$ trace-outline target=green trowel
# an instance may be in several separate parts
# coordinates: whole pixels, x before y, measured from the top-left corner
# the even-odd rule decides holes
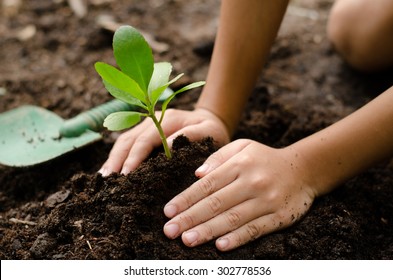
[[[113,100],[80,114],[75,117],[68,120],[64,120],[53,112],[47,110],[37,106],[27,105],[5,112],[0,115],[0,164],[18,167],[28,166],[38,164],[47,161],[101,139],[101,134],[97,132],[102,129],[102,123],[106,116],[113,112],[134,109],[130,105],[117,100]]]
[[[27,105],[0,114],[0,164],[8,166],[20,167],[29,166],[45,162],[99,140],[102,138],[101,133],[103,120],[111,113],[119,111],[136,110],[134,106],[115,99],[104,104],[98,106],[88,111],[83,112],[71,119],[65,120],[52,112],[37,106]],[[167,92],[164,91],[159,101],[163,101],[171,94],[171,90],[167,87]]]

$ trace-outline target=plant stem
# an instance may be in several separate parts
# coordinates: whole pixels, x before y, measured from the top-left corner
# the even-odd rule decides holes
[[[165,154],[168,159],[171,159],[172,157],[167,141],[166,137],[161,126],[154,113],[150,115],[159,133],[163,146]]]

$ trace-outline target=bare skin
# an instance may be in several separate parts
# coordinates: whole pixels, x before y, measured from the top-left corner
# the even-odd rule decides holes
[[[206,85],[193,111],[169,110],[163,123],[164,131],[170,141],[182,133],[194,141],[210,135],[223,147],[209,157],[195,173],[200,179],[183,192],[172,199],[164,208],[165,215],[170,219],[164,227],[164,232],[170,239],[181,237],[185,245],[192,247],[217,238],[216,245],[219,250],[225,251],[234,249],[256,238],[291,225],[307,212],[316,197],[327,193],[344,181],[380,161],[393,155],[393,87],[356,112],[327,128],[282,149],[275,149],[251,140],[243,139],[228,143],[239,121],[241,114],[275,37],[285,11],[288,1],[247,0],[247,6],[244,1],[222,0],[220,24]],[[104,176],[114,172],[128,173],[136,168],[161,141],[150,120],[146,120],[135,128],[123,134],[115,144],[107,161],[100,171]]]
[[[328,36],[336,49],[351,66],[359,70],[367,72],[378,71],[385,69],[393,64],[393,1],[389,0],[336,0],[332,9],[327,27]]]

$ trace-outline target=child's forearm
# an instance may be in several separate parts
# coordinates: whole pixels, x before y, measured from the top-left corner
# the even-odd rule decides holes
[[[246,103],[268,54],[271,46],[275,38],[287,6],[289,0],[248,0],[244,1],[234,0],[222,0],[220,22],[211,63],[207,79],[207,83],[197,104],[196,107],[206,109],[214,113],[226,124],[229,134],[232,135],[238,123]]]
[[[308,167],[306,172],[311,179],[311,183],[315,188],[316,195],[321,195],[331,191],[334,187],[357,174],[376,163],[393,155],[393,86],[372,101],[360,109],[338,122],[319,132],[296,143],[292,146],[298,154],[304,158]]]

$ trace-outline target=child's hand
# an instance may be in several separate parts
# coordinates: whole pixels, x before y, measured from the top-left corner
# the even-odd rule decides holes
[[[315,197],[310,183],[304,180],[308,178],[307,169],[303,164],[299,155],[290,147],[283,149],[274,149],[251,140],[238,140],[225,146],[209,157],[203,165],[196,171],[196,175],[202,178],[173,199],[165,206],[164,211],[167,217],[172,218],[164,227],[164,233],[170,238],[175,238],[181,235],[184,243],[188,246],[193,247],[218,237],[216,245],[219,250],[225,251],[233,249],[259,237],[291,225],[301,217],[310,207]]]
[[[151,153],[153,149],[161,145],[161,140],[156,128],[150,119],[146,119],[142,123],[130,130],[122,134],[117,140],[113,147],[107,160],[99,171],[104,177],[113,172],[119,172],[126,174],[133,170]],[[206,136],[212,136],[219,146],[229,143],[230,137],[224,123],[210,111],[203,109],[197,109],[193,111],[187,111],[167,109],[162,125],[165,134],[168,138],[168,143],[171,148],[172,140],[182,134],[186,136],[192,141],[199,140]]]

